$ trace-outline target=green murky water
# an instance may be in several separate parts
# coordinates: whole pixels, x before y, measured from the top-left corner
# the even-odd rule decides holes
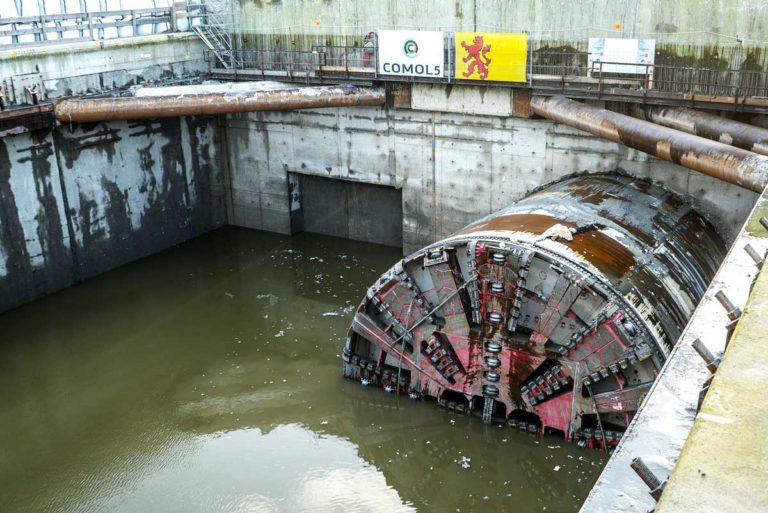
[[[341,379],[339,353],[352,311],[370,283],[400,256],[396,249],[311,235],[291,238],[229,227],[0,316],[0,510],[4,512],[384,512],[415,511],[433,512],[576,511],[602,468],[602,454],[569,446],[556,437],[537,438],[439,410],[434,403],[416,403]]]

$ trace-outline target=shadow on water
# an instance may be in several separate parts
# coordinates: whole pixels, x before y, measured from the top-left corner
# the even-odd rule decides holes
[[[401,255],[397,249],[307,234],[291,237],[227,227],[0,316],[0,440],[0,511],[234,512],[355,511],[576,511],[603,466],[600,453],[580,451],[553,437],[536,438],[438,410],[434,404],[415,403],[341,379],[339,353],[352,313],[369,284]]]

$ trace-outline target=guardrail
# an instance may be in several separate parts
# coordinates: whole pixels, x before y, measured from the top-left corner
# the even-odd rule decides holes
[[[530,51],[528,81],[524,83],[482,82],[488,86],[517,87],[532,87],[547,92],[568,94],[581,93],[597,98],[613,96],[624,93],[637,97],[661,97],[672,94],[679,98],[697,95],[738,99],[751,98],[768,99],[768,72],[669,66],[638,63],[616,62],[594,62],[589,66],[587,52]],[[454,78],[454,63],[448,51],[443,76],[435,78],[409,77],[379,74],[376,65],[376,52],[367,57],[360,46],[317,46],[309,51],[281,51],[259,50],[236,51],[234,57],[235,67],[234,74],[265,79],[283,79],[291,81],[328,82],[341,80],[445,83],[463,83],[478,85],[478,81],[467,81]],[[210,51],[205,54],[212,74],[217,73],[217,63]],[[616,73],[616,68],[633,68],[636,73]]]
[[[589,65],[589,53],[582,51],[552,49],[547,41],[531,40],[529,44],[528,83],[483,82],[487,86],[519,87],[523,85],[545,91],[582,94],[598,98],[624,93],[659,95],[667,93],[679,96],[703,95],[736,99],[757,98],[768,100],[768,72],[628,63],[596,62]],[[0,49],[15,48],[32,45],[98,40],[204,28],[216,25],[213,12],[201,1],[197,3],[188,0],[169,7],[33,16],[14,18],[0,18]],[[377,48],[372,54],[364,53],[362,45],[315,45],[309,51],[239,50],[227,50],[226,60],[231,63],[232,73],[255,77],[322,82],[344,80],[360,81],[381,80],[414,82],[463,83],[454,77],[454,58],[450,45],[446,45],[444,75],[437,78],[404,77],[378,74],[376,63]],[[611,73],[605,69],[609,66],[631,66],[645,71],[637,74]],[[214,50],[205,50],[211,72],[217,72],[222,65]]]
[[[7,18],[0,17],[0,49],[15,48],[24,46],[110,39],[189,30],[194,26],[204,24],[208,15],[204,5],[188,3],[167,7],[44,15]]]

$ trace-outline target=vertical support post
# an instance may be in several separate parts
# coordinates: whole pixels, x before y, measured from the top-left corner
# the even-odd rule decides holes
[[[532,81],[533,77],[533,48],[531,42],[530,33],[526,30],[528,53],[528,82],[529,88],[533,87]]]
[[[455,38],[455,34],[452,32],[449,33],[448,48],[448,64],[446,67],[448,74],[448,81],[449,85],[453,80],[455,75],[455,61],[456,57]]]
[[[170,6],[171,12],[170,10],[171,23],[171,27],[170,25],[171,32],[177,32],[178,30],[177,26],[178,22],[177,9],[179,6],[177,2],[172,2]],[[135,36],[135,30],[134,33]]]
[[[39,17],[40,31],[41,38],[43,41],[47,41],[47,35],[46,30],[45,17],[44,15],[40,15]]]
[[[603,65],[602,61],[600,62],[599,63],[599,73],[600,73],[598,89],[598,98],[601,98],[602,94],[603,86],[603,71],[602,69]]]
[[[378,36],[378,32],[374,32],[373,40],[374,44],[373,52],[374,78],[378,80],[378,67],[379,57]]]
[[[89,11],[89,13],[87,13],[88,27],[91,41],[95,40],[94,36],[93,23],[92,15]]]
[[[293,80],[293,53],[294,52],[290,51],[287,56],[287,73],[289,80]]]

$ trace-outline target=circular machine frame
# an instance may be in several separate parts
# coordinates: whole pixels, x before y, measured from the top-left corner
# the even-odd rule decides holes
[[[486,421],[499,420],[525,431],[553,430],[584,446],[615,445],[645,396],[724,255],[726,247],[710,223],[677,196],[649,182],[616,175],[590,175],[568,179],[546,187],[527,198],[401,260],[370,287],[354,317],[343,355],[345,376],[405,392],[414,397],[434,397],[447,408],[474,413]]]

